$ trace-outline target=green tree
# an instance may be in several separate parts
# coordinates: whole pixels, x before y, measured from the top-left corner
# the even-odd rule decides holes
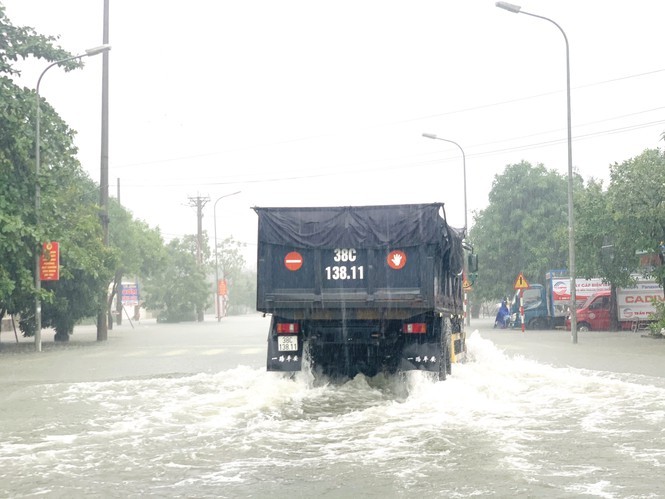
[[[242,253],[246,245],[233,239],[231,236],[218,243],[218,253],[219,267],[218,274],[226,279],[228,284],[228,294],[227,313],[231,315],[246,313],[251,310],[255,310],[256,302],[256,273],[252,271],[246,270],[246,263]]]
[[[475,221],[470,233],[470,239],[481,258],[481,268],[474,286],[474,301],[496,300],[512,292],[515,279],[521,271],[529,282],[541,283],[547,270],[567,268],[568,247],[567,240],[567,177],[539,165],[535,167],[525,161],[505,167],[504,173],[495,176],[489,198],[489,206],[475,215]],[[581,185],[581,179],[576,176],[576,184]]]
[[[41,216],[49,239],[60,242],[60,255],[61,261],[60,280],[43,283],[43,288],[50,292],[44,301],[42,309],[42,323],[44,327],[53,327],[56,331],[56,340],[66,341],[78,320],[98,314],[101,306],[98,297],[108,284],[118,260],[116,251],[104,246],[98,213],[96,185],[82,173],[78,161],[71,159],[67,162],[50,166],[46,180],[43,184],[44,199]]]
[[[616,309],[616,287],[633,284],[633,275],[640,272],[652,274],[662,285],[665,269],[658,260],[659,247],[665,236],[665,159],[659,150],[647,150],[635,158],[610,166],[610,183],[606,191],[601,183],[592,181],[576,199],[576,254],[578,258],[578,275],[587,277],[596,276],[601,277],[612,286],[611,315],[613,319],[612,329],[618,329]],[[640,269],[639,254],[654,254],[651,262],[656,264]]]
[[[196,238],[192,236],[185,236],[184,240],[176,239],[169,242],[166,247],[167,254],[165,264],[144,286],[146,296],[145,305],[147,309],[157,312],[157,319],[161,321],[170,322],[191,321],[196,319],[196,311],[204,308],[210,303],[210,287],[206,279],[206,265],[198,265],[196,256],[197,246]]]
[[[648,149],[638,156],[619,164],[610,165],[610,184],[608,190],[609,203],[614,224],[610,240],[614,247],[614,270],[622,269],[624,277],[636,270],[638,261],[635,255],[639,252],[658,253],[665,238],[665,154],[658,149]],[[665,266],[655,266],[653,273],[661,286],[665,279]]]
[[[80,175],[80,167],[75,159],[76,150],[73,144],[73,133],[45,101],[41,100],[43,139],[40,150],[43,155],[39,181],[42,191],[42,207],[39,214],[40,224],[35,211],[35,176],[34,151],[35,109],[36,96],[33,90],[17,86],[11,79],[21,73],[16,65],[19,60],[31,57],[51,62],[72,56],[55,44],[56,38],[37,34],[32,27],[15,27],[6,17],[4,7],[0,5],[0,131],[0,177],[3,181],[0,185],[0,316],[5,313],[18,314],[22,317],[21,327],[25,334],[34,334],[34,253],[43,241],[63,237],[59,228],[66,227],[57,217],[66,216],[62,206],[68,206],[69,193],[58,190],[85,180]],[[53,293],[63,293],[66,286],[44,287],[42,298],[46,305],[44,325],[50,325],[49,305],[64,302],[53,298]],[[78,227],[87,227],[89,217],[79,220],[71,217],[68,222],[74,224],[70,229],[75,232]],[[102,276],[104,268],[80,267],[96,278]],[[80,61],[69,61],[61,66],[67,71],[81,66]],[[71,266],[69,255],[64,255],[64,261]],[[64,279],[68,277],[68,269],[64,268]],[[105,261],[108,255],[104,254],[99,261]],[[87,213],[94,218],[95,210]],[[70,304],[76,300],[63,300]]]
[[[9,78],[0,75],[0,157],[0,236],[0,317],[6,313],[15,314],[27,309],[27,304],[34,300],[34,281],[32,267],[34,249],[39,239],[34,222],[34,161],[31,154],[35,143],[28,138],[26,119],[30,109],[29,94],[12,83]],[[3,14],[4,9],[0,6],[0,26],[6,21]],[[0,48],[0,68],[5,67],[2,63],[2,51]]]
[[[166,249],[159,229],[151,228],[143,221],[134,219],[131,213],[114,200],[110,200],[109,207],[109,236],[110,244],[118,253],[118,263],[116,267],[108,300],[108,314],[109,326],[112,327],[113,319],[110,307],[117,294],[124,276],[130,276],[141,283],[156,275],[166,264]],[[120,325],[122,319],[122,301],[117,298],[116,303],[117,320]]]
[[[57,37],[38,34],[32,27],[14,26],[6,16],[4,6],[0,3],[0,74],[15,76],[20,75],[20,71],[15,64],[20,59],[24,60],[31,57],[44,60],[48,62],[53,62],[67,58],[73,55],[56,45]],[[70,61],[62,65],[66,71],[83,66],[80,61]]]

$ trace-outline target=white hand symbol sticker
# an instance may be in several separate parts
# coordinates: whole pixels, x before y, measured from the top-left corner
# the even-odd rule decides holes
[[[394,250],[387,255],[387,263],[389,267],[395,270],[399,270],[405,266],[407,258],[405,253],[400,250]]]

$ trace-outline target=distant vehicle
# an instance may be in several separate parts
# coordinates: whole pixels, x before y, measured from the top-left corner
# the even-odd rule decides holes
[[[643,328],[650,320],[649,316],[656,312],[653,302],[665,302],[665,298],[662,287],[653,280],[647,279],[638,279],[635,285],[631,287],[617,288],[617,319],[622,330],[635,330]],[[576,317],[578,331],[601,330],[609,330],[611,325],[611,291],[602,291],[593,295],[577,310]],[[565,325],[567,330],[571,329],[570,317],[567,315]]]
[[[590,296],[586,301],[577,311],[576,318],[578,331],[603,330],[609,330],[611,323],[610,309],[611,295],[611,291],[603,291]],[[565,325],[567,330],[571,331],[571,325],[570,314],[565,319]]]
[[[529,288],[522,291],[523,295],[524,318],[525,328],[534,330],[543,329],[563,328],[569,309],[571,297],[571,280],[566,270],[551,270],[545,274],[545,286],[538,284],[531,284]],[[600,278],[583,279],[577,278],[575,283],[576,295],[576,301],[579,307],[592,295],[597,292],[610,290],[609,284],[605,284]],[[517,291],[511,304],[511,326],[516,327],[521,327],[520,303],[520,295],[521,291]]]
[[[451,372],[451,363],[464,357],[466,351],[463,315],[463,289],[465,254],[461,233],[447,225],[442,203],[381,206],[294,208],[255,208],[258,218],[257,310],[273,316],[268,337],[267,371],[301,371],[304,356],[309,359],[314,373],[335,377],[352,377],[359,373],[369,376],[411,370],[435,371],[442,380]],[[470,255],[471,271],[475,271],[476,255]]]

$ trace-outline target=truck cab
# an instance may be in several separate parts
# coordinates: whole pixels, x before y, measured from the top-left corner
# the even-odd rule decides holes
[[[611,321],[610,314],[610,291],[603,291],[591,295],[577,311],[577,327],[578,331],[598,331],[609,330]],[[567,330],[571,330],[570,316],[567,316],[565,324]]]
[[[521,326],[520,301],[522,301],[524,309],[524,320],[526,328],[531,329],[545,329],[549,328],[548,313],[545,288],[539,284],[533,284],[527,289],[517,291],[514,296],[511,305],[511,326],[516,328]]]

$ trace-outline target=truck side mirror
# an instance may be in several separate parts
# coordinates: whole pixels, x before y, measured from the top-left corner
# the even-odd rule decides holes
[[[468,272],[470,273],[474,273],[478,272],[478,255],[473,253],[468,255],[467,260],[467,264]]]

